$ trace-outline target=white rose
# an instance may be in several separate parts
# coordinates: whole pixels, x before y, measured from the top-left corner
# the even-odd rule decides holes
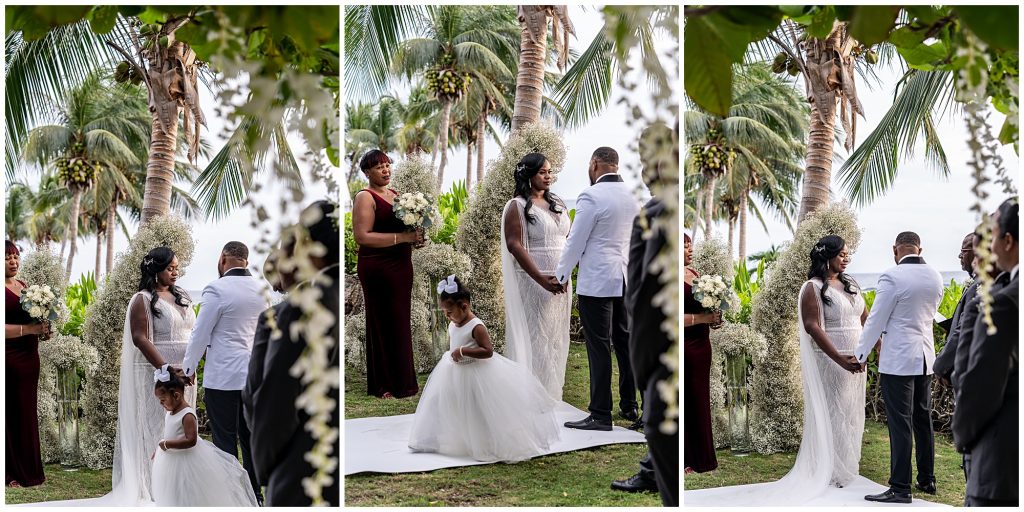
[[[409,226],[414,225],[415,219],[415,217],[410,213],[406,213],[402,218],[403,223]]]
[[[41,318],[43,314],[42,308],[38,306],[34,306],[30,308],[29,314],[34,318]]]

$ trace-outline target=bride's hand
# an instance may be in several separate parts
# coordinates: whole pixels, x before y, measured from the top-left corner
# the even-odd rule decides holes
[[[862,370],[862,365],[856,357],[852,355],[846,356],[841,356],[841,358],[837,363],[845,369],[853,373],[858,373]]]
[[[563,286],[558,280],[555,276],[541,276],[541,280],[537,282],[545,289],[550,292],[554,294],[558,294],[563,292],[564,290]]]

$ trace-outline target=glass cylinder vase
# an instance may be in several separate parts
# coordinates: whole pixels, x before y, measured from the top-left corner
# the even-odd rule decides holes
[[[58,368],[57,375],[58,441],[59,445],[60,463],[64,468],[75,468],[80,465],[81,459],[79,428],[81,380],[77,367]]]
[[[439,360],[449,349],[449,345],[448,328],[449,322],[444,312],[438,305],[439,295],[435,286],[429,287],[431,303],[430,310],[430,329],[435,361]]]
[[[726,355],[726,395],[729,423],[730,449],[735,454],[747,454],[753,449],[749,425],[750,397],[748,384],[752,361],[751,357],[744,351],[738,353]]]

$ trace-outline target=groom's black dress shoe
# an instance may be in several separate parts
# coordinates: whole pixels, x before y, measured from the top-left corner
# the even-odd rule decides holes
[[[915,486],[917,489],[928,494],[935,495],[937,494],[937,490],[934,482],[931,482],[927,484],[916,483]]]
[[[639,420],[639,415],[637,409],[632,409],[634,410],[628,411],[620,410],[619,416],[624,419],[635,422]]]
[[[902,493],[894,492],[891,488],[882,493],[873,495],[867,495],[863,498],[868,501],[884,503],[895,503],[906,504],[912,502],[912,495],[909,493]]]
[[[643,477],[639,473],[625,480],[614,480],[611,484],[611,488],[614,490],[628,492],[657,492],[658,490],[656,482]]]
[[[609,431],[613,430],[611,422],[603,422],[592,417],[594,416],[589,416],[583,420],[566,422],[563,426],[570,428],[584,430]]]

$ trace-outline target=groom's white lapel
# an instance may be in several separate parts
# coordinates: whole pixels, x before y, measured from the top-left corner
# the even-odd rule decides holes
[[[623,284],[626,278],[629,244],[633,221],[639,211],[639,205],[630,188],[617,173],[610,173],[598,178],[596,183],[583,191],[577,199],[575,218],[555,274],[560,283],[565,283],[570,278],[573,268],[580,265],[576,286],[577,295],[597,297],[615,297],[624,295]]]
[[[943,292],[942,276],[917,255],[908,255],[901,260],[899,264],[885,271],[878,280],[875,299],[855,352],[857,359],[864,363],[878,339],[884,334],[880,356],[879,372],[891,375],[920,375],[932,373],[932,367],[935,358],[932,322]]]

